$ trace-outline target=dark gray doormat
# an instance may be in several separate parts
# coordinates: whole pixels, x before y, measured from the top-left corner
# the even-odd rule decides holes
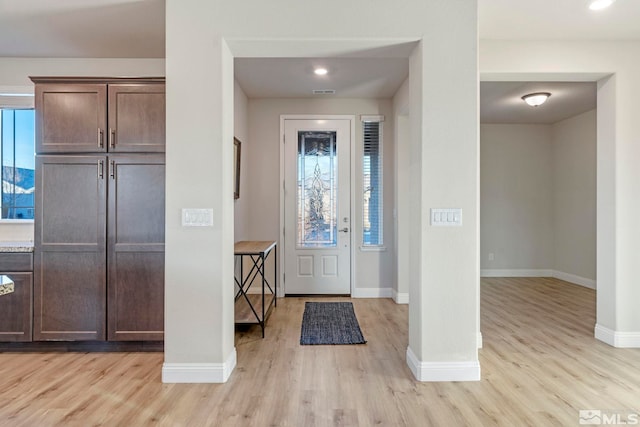
[[[363,336],[354,312],[352,302],[306,302],[302,323],[300,345],[318,345],[365,344],[366,341]]]

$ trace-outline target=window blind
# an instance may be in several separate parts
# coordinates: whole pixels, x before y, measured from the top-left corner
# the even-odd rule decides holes
[[[383,174],[382,143],[382,125],[380,116],[374,116],[373,119],[363,120],[363,188],[364,192],[363,205],[363,245],[368,246],[379,246],[383,244],[383,182],[382,178]]]

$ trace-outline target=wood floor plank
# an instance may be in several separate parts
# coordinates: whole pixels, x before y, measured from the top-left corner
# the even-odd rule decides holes
[[[615,349],[593,338],[595,319],[595,291],[552,278],[490,278],[481,280],[481,326],[484,346],[479,352],[483,380],[469,383],[416,383],[406,363],[408,307],[386,299],[353,299],[354,308],[367,344],[347,346],[299,346],[300,330],[305,301],[321,301],[321,298],[288,298],[279,300],[268,321],[266,338],[261,338],[260,326],[242,327],[236,332],[237,366],[227,384],[161,384],[162,353],[0,353],[0,426],[296,426],[577,426],[579,409],[640,411],[640,349]],[[348,297],[330,299],[334,301],[349,301]]]

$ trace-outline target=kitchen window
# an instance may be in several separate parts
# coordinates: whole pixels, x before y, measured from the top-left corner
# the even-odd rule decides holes
[[[33,109],[0,108],[0,162],[2,169],[2,186],[0,194],[0,208],[1,214],[0,219],[21,220],[33,220],[34,216],[35,176],[35,150],[34,146],[35,136],[35,114]]]

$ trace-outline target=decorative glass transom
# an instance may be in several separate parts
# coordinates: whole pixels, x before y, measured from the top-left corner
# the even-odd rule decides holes
[[[297,181],[298,185],[297,193],[297,246],[302,247],[337,247],[337,174],[336,131],[298,131]]]

